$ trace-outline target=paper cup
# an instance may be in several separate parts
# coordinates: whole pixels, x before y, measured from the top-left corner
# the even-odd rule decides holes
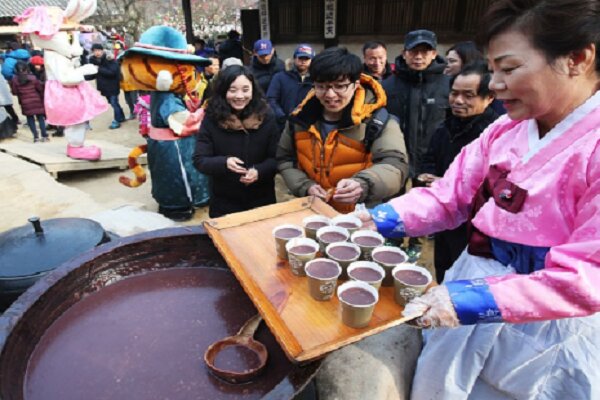
[[[330,225],[330,219],[324,216],[318,215],[309,216],[304,218],[302,222],[304,228],[305,236],[314,240],[316,240],[316,234],[317,230],[323,227]]]
[[[338,242],[343,242],[347,241],[350,235],[347,229],[339,227],[333,226],[327,226],[317,230],[316,236],[320,246],[320,251],[324,256],[327,245]],[[332,236],[339,236],[339,238],[335,240],[329,240],[327,235]],[[343,236],[343,240],[341,239]]]
[[[361,254],[360,249],[357,245],[347,242],[330,243],[326,248],[325,255],[326,253],[327,257],[339,263],[342,269],[341,279],[347,279],[347,269],[351,262],[357,261]]]
[[[367,283],[376,289],[380,288],[382,281],[385,276],[385,270],[377,263],[370,261],[357,261],[351,263],[347,269],[347,274],[350,280],[361,281]]]
[[[364,282],[358,281],[348,281],[339,286],[337,290],[337,295],[342,308],[342,320],[345,325],[355,328],[361,328],[367,326],[371,320],[374,308],[379,299],[378,291],[370,285]]]
[[[394,286],[394,280],[392,275],[392,271],[398,264],[408,261],[408,256],[400,248],[392,246],[381,246],[374,249],[371,254],[373,261],[378,263],[386,271],[386,275],[382,283],[382,286]]]
[[[337,284],[337,280],[343,270],[336,261],[323,258],[316,258],[306,264],[305,269],[307,277],[309,292],[312,298],[318,301],[326,301],[331,299],[335,291]]]
[[[394,296],[395,300],[399,305],[404,306],[411,300],[422,295],[425,291],[432,281],[432,276],[428,270],[422,267],[408,263],[401,263],[392,270],[392,274],[394,281]]]
[[[377,232],[368,230],[358,230],[351,235],[351,242],[356,244],[360,247],[361,251],[361,260],[372,261],[371,254],[375,248],[383,245],[385,241],[385,238]]]
[[[362,222],[359,218],[352,215],[339,215],[330,220],[333,226],[338,226],[347,229],[351,234],[358,230],[362,227]]]
[[[289,224],[286,224],[275,227],[272,232],[275,239],[277,257],[286,261],[288,258],[287,252],[285,246],[288,241],[293,238],[303,236],[303,230],[301,226]],[[292,235],[290,230],[295,230],[299,233],[294,236]]]
[[[302,238],[293,238],[286,243],[286,249],[290,266],[293,274],[299,276],[306,276],[304,268],[306,263],[314,259],[319,248],[319,246],[317,242],[309,238]]]

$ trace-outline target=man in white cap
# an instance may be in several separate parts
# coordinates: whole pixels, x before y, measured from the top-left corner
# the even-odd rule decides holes
[[[274,111],[281,130],[283,130],[289,114],[295,109],[306,96],[312,87],[312,79],[310,78],[309,69],[311,61],[315,54],[313,47],[307,44],[299,44],[294,53],[294,65],[290,71],[283,71],[274,75],[267,92],[268,101],[271,107]]]

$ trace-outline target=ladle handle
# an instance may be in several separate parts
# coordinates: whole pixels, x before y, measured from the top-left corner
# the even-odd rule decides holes
[[[35,216],[28,218],[28,220],[33,226],[36,234],[39,235],[43,234],[44,232],[43,227],[42,229],[40,218],[36,216]]]
[[[248,320],[240,329],[238,333],[238,337],[239,336],[253,337],[256,331],[262,320],[262,318],[260,314],[258,314]]]

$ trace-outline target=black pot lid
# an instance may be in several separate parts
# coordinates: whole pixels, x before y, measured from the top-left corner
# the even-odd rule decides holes
[[[41,221],[36,217],[29,218],[30,224],[1,233],[0,234],[0,279],[6,279],[29,276],[49,271],[76,256],[98,245],[103,241],[105,233],[101,225],[92,220],[80,218],[60,218]]]

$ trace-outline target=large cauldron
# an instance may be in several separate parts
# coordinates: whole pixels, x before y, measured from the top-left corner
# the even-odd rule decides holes
[[[236,331],[240,322],[256,312],[223,260],[201,227],[169,229],[151,232],[116,240],[98,247],[59,267],[41,279],[18,299],[0,318],[0,398],[8,400],[29,398],[24,392],[29,365],[37,345],[61,315],[73,307],[116,286],[108,285],[133,276],[139,277],[145,272],[161,270],[166,272],[171,268],[201,268],[205,275],[231,276],[230,288],[219,297],[219,306],[227,307],[228,312],[222,314],[223,320],[207,324],[209,335],[226,336]],[[258,386],[225,384],[208,374],[202,390],[185,399],[216,399],[225,394],[227,398],[264,398],[281,399],[292,398],[305,388],[317,371],[319,363],[315,362],[304,366],[295,365],[289,362],[264,324],[256,336],[267,345],[270,359],[264,374],[256,382]],[[194,366],[199,374],[207,374],[206,367],[200,364]],[[91,391],[85,398],[101,398]],[[140,398],[139,394],[129,393],[128,398]],[[146,386],[151,382],[140,382],[136,388]],[[77,383],[77,376],[72,376],[69,382]],[[237,296],[228,296],[232,287]],[[56,365],[52,368],[60,369],[62,365]]]

